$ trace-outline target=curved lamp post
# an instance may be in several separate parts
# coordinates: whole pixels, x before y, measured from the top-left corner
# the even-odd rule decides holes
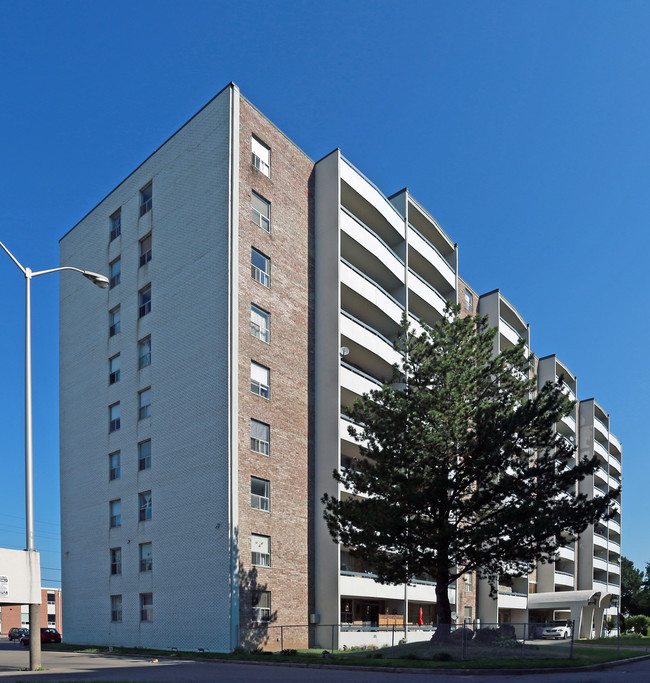
[[[32,396],[31,359],[31,279],[37,276],[67,270],[77,271],[100,288],[106,288],[109,284],[108,278],[100,274],[78,268],[67,266],[34,272],[20,263],[1,241],[0,246],[18,267],[25,277],[26,284],[25,307],[25,493],[26,515],[26,551],[35,551],[34,534],[33,468]],[[40,606],[35,604],[29,604],[30,645],[30,671],[38,670],[41,666],[40,617]],[[39,579],[38,591],[41,588]]]

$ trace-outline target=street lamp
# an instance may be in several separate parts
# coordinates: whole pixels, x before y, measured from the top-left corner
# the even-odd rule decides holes
[[[0,246],[18,267],[25,277],[26,283],[25,308],[25,490],[26,512],[26,551],[35,551],[34,534],[33,470],[32,396],[31,359],[31,279],[37,276],[65,270],[72,270],[80,273],[100,288],[106,288],[109,284],[108,278],[100,274],[69,266],[33,272],[30,268],[23,267],[20,263],[1,241]],[[29,604],[30,646],[30,671],[38,670],[41,666],[40,617],[40,607],[36,604]],[[40,577],[38,589],[40,592]]]

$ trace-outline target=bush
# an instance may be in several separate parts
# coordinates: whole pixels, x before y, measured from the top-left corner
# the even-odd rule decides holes
[[[455,641],[459,641],[459,642],[463,640],[468,641],[472,640],[474,633],[472,629],[463,627],[457,629],[451,633],[450,638]]]
[[[453,661],[453,658],[451,654],[446,652],[441,652],[433,655],[432,660],[435,661],[446,662]]]
[[[298,654],[296,649],[288,649],[284,648],[286,649],[281,650],[280,654],[284,656],[295,656]]]
[[[634,633],[639,634],[643,634],[645,628],[647,634],[647,629],[650,624],[650,618],[644,615],[636,615],[625,618],[625,625],[627,629],[633,629]]]
[[[475,635],[474,640],[479,643],[488,645],[493,643],[499,636],[499,629],[493,628],[485,628],[477,631]]]

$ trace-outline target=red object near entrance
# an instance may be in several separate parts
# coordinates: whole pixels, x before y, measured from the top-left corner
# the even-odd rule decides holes
[[[419,608],[419,613],[418,622],[417,622],[419,626],[422,626],[423,624],[423,609],[421,608]]]

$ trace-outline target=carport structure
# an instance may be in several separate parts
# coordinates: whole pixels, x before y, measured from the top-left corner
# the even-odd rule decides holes
[[[530,619],[535,620],[534,610],[550,610],[554,612],[570,612],[570,619],[574,621],[576,637],[590,640],[595,632],[595,637],[599,637],[605,611],[609,607],[614,594],[591,590],[570,591],[535,593],[529,595],[528,602]]]

